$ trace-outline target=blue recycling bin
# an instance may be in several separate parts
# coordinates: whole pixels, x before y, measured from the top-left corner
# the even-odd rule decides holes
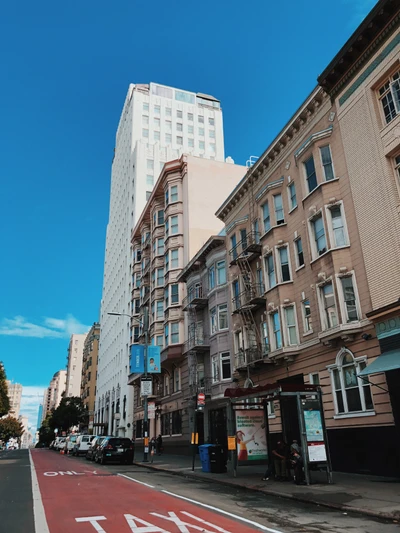
[[[209,448],[213,446],[212,444],[203,444],[198,447],[199,451],[200,461],[201,459],[202,471],[205,472],[210,473],[211,471],[211,464],[210,459]]]

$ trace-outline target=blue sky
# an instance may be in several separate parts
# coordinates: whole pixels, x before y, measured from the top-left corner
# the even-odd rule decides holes
[[[318,76],[376,2],[372,0],[340,0],[322,3],[318,0],[289,0],[284,3],[256,0],[241,2],[237,0],[204,1],[195,5],[182,0],[144,2],[127,0],[111,3],[103,0],[79,2],[55,3],[48,0],[34,3],[23,1],[3,4],[0,25],[0,55],[3,80],[0,89],[1,142],[0,147],[1,294],[0,301],[0,360],[4,361],[8,377],[27,386],[23,406],[34,426],[39,394],[55,372],[65,366],[69,334],[85,331],[98,317],[101,294],[105,232],[108,212],[110,171],[116,127],[129,83],[157,82],[189,90],[213,94],[221,100],[224,114],[226,153],[243,165],[250,155],[260,155],[315,85]]]

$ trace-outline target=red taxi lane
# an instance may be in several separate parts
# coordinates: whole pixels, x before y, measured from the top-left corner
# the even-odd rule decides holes
[[[116,475],[108,475],[109,471],[92,463],[83,463],[74,459],[50,451],[46,452],[32,450],[32,459],[35,467],[47,521],[50,533],[121,533],[193,533],[197,531],[215,533],[252,533],[259,530],[243,523],[209,510]]]

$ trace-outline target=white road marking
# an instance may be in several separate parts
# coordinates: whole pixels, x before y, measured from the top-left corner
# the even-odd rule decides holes
[[[189,502],[194,504],[211,510],[220,513],[236,520],[239,520],[246,523],[254,526],[260,529],[269,533],[284,533],[283,531],[270,528],[259,523],[221,509],[220,508],[203,503],[165,490],[160,491],[169,495]],[[184,514],[188,514],[188,516],[193,516],[183,511],[181,512]]]
[[[46,518],[41,495],[36,472],[34,464],[32,458],[32,454],[29,449],[29,454],[31,470],[32,487],[33,503],[33,508],[35,529],[36,533],[49,533],[49,530]]]
[[[148,484],[144,482],[139,481],[126,475],[118,473],[117,475],[121,477],[123,477],[136,483],[146,486],[150,488],[156,488],[152,485]]]

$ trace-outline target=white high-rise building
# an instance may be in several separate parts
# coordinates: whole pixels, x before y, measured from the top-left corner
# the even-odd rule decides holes
[[[60,370],[54,374],[52,379],[50,382],[49,387],[45,389],[43,399],[43,407],[41,417],[41,423],[51,411],[52,409],[56,409],[59,405],[64,394],[66,389],[67,370]]]
[[[219,101],[212,96],[185,91],[157,84],[130,85],[117,130],[115,152],[112,165],[109,219],[107,228],[101,312],[101,325],[96,402],[96,410],[110,413],[107,420],[97,421],[97,432],[112,431],[116,411],[121,412],[117,431],[120,436],[132,436],[133,424],[133,391],[127,384],[129,371],[130,307],[131,300],[130,247],[131,233],[142,211],[165,162],[176,159],[184,153],[224,162],[224,145],[222,112]],[[124,321],[108,315],[109,311],[128,315]]]
[[[67,363],[66,390],[65,395],[67,397],[80,397],[81,387],[82,368],[84,344],[87,334],[71,334],[68,350]]]

